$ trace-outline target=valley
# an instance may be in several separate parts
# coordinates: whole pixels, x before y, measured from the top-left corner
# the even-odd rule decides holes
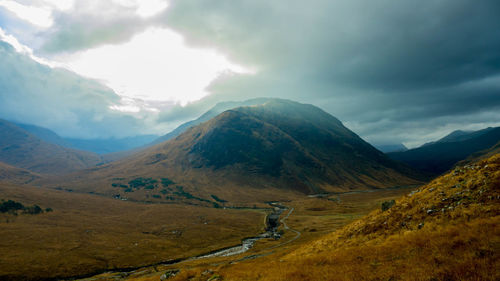
[[[0,0],[0,281],[500,281],[500,1],[411,1],[331,0],[327,1],[177,0]]]
[[[406,259],[422,259],[421,253],[413,256],[416,231],[427,229],[426,236],[441,239],[435,229],[453,232],[457,222],[463,223],[463,216],[476,218],[480,209],[489,228],[488,233],[477,233],[479,223],[472,225],[470,235],[491,239],[496,230],[496,201],[475,202],[481,198],[469,185],[479,186],[495,201],[498,182],[498,127],[467,133],[454,133],[436,142],[402,152],[382,153],[344,126],[338,119],[314,106],[281,99],[259,99],[247,102],[249,106],[238,107],[221,112],[215,110],[179,128],[163,142],[128,152],[115,161],[95,163],[105,158],[89,152],[74,150],[48,142],[8,121],[3,121],[3,132],[8,138],[3,139],[0,156],[6,163],[0,162],[0,196],[3,211],[0,215],[0,247],[4,254],[0,259],[0,280],[7,280],[232,280],[336,280],[329,267],[323,268],[323,263],[333,263],[327,256],[334,254],[346,280],[362,280],[360,272],[386,279],[396,276],[393,268],[399,259],[392,243],[399,243]],[[397,154],[415,156],[423,167],[434,167],[432,151],[443,152],[438,166],[443,170],[458,165],[452,172],[453,180],[444,175],[428,182],[436,174],[411,162],[406,164],[390,158]],[[383,259],[391,259],[383,272],[368,273],[369,269],[376,270],[381,262],[379,245],[390,245]],[[480,247],[490,254],[495,245],[477,243],[456,254],[466,255]],[[449,216],[436,222],[425,220],[420,212],[439,218],[441,213]],[[461,191],[452,195],[447,190],[455,179]],[[491,254],[479,259],[486,262],[485,273],[492,267]],[[400,209],[404,206],[424,205],[420,211]],[[443,190],[439,194],[416,199],[435,189]],[[351,251],[363,252],[361,259],[353,261]],[[474,207],[472,213],[458,205],[463,202]],[[401,240],[401,226],[410,238]],[[437,257],[443,254],[434,250],[427,255]],[[454,155],[453,151],[464,147],[463,154]],[[43,130],[47,141],[55,136]],[[356,263],[362,264],[359,273],[352,265]],[[364,257],[371,258],[368,266]]]
[[[331,231],[316,235],[310,227],[322,225],[311,221],[311,217],[325,221],[333,217],[357,215],[346,204],[334,214],[328,212],[333,209],[329,202],[316,198],[300,201],[297,213],[288,217],[286,223],[303,234],[298,240],[279,248],[273,248],[271,241],[259,244],[246,255],[227,258],[220,257],[207,260],[188,261],[177,264],[142,269],[138,271],[120,275],[107,274],[96,276],[86,280],[200,280],[392,280],[498,280],[500,233],[499,222],[500,154],[470,165],[461,166],[423,186],[413,189],[401,189],[372,192],[354,193],[339,196],[340,200],[356,207],[373,205],[378,200],[366,200],[369,193],[372,199],[387,200],[396,199],[390,208],[379,207],[357,220],[346,219],[352,223],[327,226]],[[283,239],[290,239],[295,233],[286,230]],[[313,212],[322,212],[326,216],[318,215]],[[292,206],[294,202],[286,202]]]
[[[140,268],[132,271],[109,272],[81,280],[158,280],[164,272],[181,272],[195,268],[225,267],[234,264],[249,262],[256,260],[262,260],[276,259],[288,253],[301,245],[305,245],[324,235],[342,227],[359,218],[376,208],[380,208],[380,204],[385,201],[395,199],[412,191],[415,187],[404,187],[400,188],[358,193],[338,194],[321,198],[304,196],[291,201],[278,203],[286,209],[281,213],[279,226],[277,232],[281,234],[279,240],[271,237],[256,241],[251,248],[243,253],[224,255],[230,253],[223,250],[213,255],[205,255],[184,260],[174,264],[158,264],[154,266]],[[214,276],[205,274],[206,279]]]

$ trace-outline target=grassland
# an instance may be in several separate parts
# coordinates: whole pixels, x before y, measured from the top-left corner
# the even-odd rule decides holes
[[[110,280],[114,278],[132,280],[158,280],[163,273],[172,269],[181,269],[178,279],[182,280],[192,278],[206,280],[216,274],[206,274],[211,270],[218,271],[228,268],[233,268],[235,263],[247,264],[251,268],[257,261],[259,266],[263,266],[267,263],[279,259],[304,245],[312,242],[336,229],[340,228],[375,209],[380,208],[380,204],[385,201],[397,198],[410,192],[414,187],[393,189],[385,189],[372,192],[361,192],[332,195],[322,198],[314,198],[303,196],[287,202],[281,202],[294,210],[286,220],[287,225],[292,229],[301,233],[299,239],[293,240],[297,234],[290,230],[284,230],[284,236],[279,240],[267,239],[258,241],[252,249],[246,253],[237,256],[212,258],[208,259],[185,261],[178,264],[166,266],[147,267],[127,274],[122,273],[106,274],[95,276],[87,280]],[[290,210],[283,213],[284,217]]]
[[[43,209],[50,208],[54,211],[35,215],[24,215],[0,214],[0,280],[30,280],[59,277],[79,276],[115,268],[137,267],[169,260],[193,256],[216,249],[238,244],[242,238],[254,235],[262,231],[264,227],[263,220],[264,212],[254,210],[228,210],[176,204],[143,204],[84,194],[0,183],[0,199],[11,200],[27,205],[38,205]]]
[[[379,208],[332,233],[315,236],[304,229],[323,225],[320,220],[330,221],[331,231],[361,213],[350,211],[346,199],[344,211],[330,215],[328,202],[319,203],[314,201],[300,203],[302,209],[297,208],[297,215],[290,217],[289,227],[302,229],[304,236],[291,244],[254,259],[240,260],[235,259],[215,260],[171,266],[181,271],[172,280],[352,280],[500,280],[500,153],[488,159],[471,165],[460,167],[422,187],[408,193],[396,201],[394,206],[384,212]],[[161,273],[170,268],[163,268],[156,272],[140,275],[131,275],[128,280],[158,280]],[[360,200],[356,205],[373,206],[378,200]],[[360,199],[367,193],[349,194]],[[308,226],[300,216],[310,217]],[[319,232],[326,231],[320,227]]]

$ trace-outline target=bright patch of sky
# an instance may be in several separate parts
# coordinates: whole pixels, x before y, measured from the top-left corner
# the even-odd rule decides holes
[[[113,89],[121,96],[162,101],[170,100],[183,104],[200,99],[207,95],[206,87],[215,79],[225,72],[248,73],[248,70],[229,61],[221,54],[213,50],[189,48],[185,46],[182,36],[167,29],[151,28],[135,36],[128,43],[113,45],[107,45],[72,54],[55,57],[54,60],[65,65],[70,69],[81,75],[103,81],[106,85]],[[130,109],[137,110],[132,107],[120,107],[124,110]]]
[[[206,90],[210,83],[224,73],[252,73],[243,67],[231,62],[222,54],[215,50],[191,48],[185,45],[182,36],[166,28],[150,27],[143,32],[135,35],[128,42],[117,44],[108,44],[77,52],[69,52],[53,55],[49,58],[36,57],[27,41],[27,46],[22,44],[12,35],[0,28],[0,39],[13,45],[18,52],[28,54],[32,59],[52,67],[64,67],[86,77],[101,81],[126,100],[126,105],[116,105],[110,109],[126,112],[137,112],[141,106],[132,102],[139,99],[153,101],[169,101],[183,105],[201,99],[209,94]],[[75,0],[39,0],[25,1],[21,4],[15,1],[5,0],[0,0],[0,6],[15,14],[18,18],[34,25],[35,29],[42,30],[51,28],[54,23],[53,15],[54,11],[67,12],[75,6]],[[141,18],[151,17],[165,10],[169,6],[166,0],[108,0],[116,5],[131,9]],[[97,2],[89,1],[89,7],[98,7]]]
[[[5,0],[0,0],[0,6],[5,8],[16,15],[19,18],[39,27],[43,28],[47,28],[53,25],[52,11],[49,7],[45,6],[40,7],[32,5],[24,5],[19,3],[15,1]]]
[[[164,10],[168,7],[168,3],[163,0],[111,0],[115,3],[127,7],[136,9],[136,13],[140,16],[145,18],[156,15]]]

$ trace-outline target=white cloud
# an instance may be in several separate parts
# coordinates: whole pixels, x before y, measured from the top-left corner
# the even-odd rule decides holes
[[[117,4],[129,8],[135,8],[137,15],[145,18],[153,16],[161,12],[166,9],[168,5],[167,1],[163,0],[111,0]]]
[[[58,10],[63,11],[67,11],[71,9],[74,5],[75,0],[41,0],[42,3],[45,4],[49,5],[53,7]]]
[[[13,13],[19,18],[39,27],[44,28],[48,28],[53,25],[52,12],[50,8],[45,6],[41,7],[34,6],[30,5],[25,5],[18,3],[14,1],[4,0],[0,0],[0,7],[3,7]]]
[[[150,100],[179,102],[183,104],[199,99],[207,95],[206,87],[222,73],[229,71],[243,73],[248,71],[242,67],[230,62],[222,55],[213,50],[189,48],[185,45],[181,36],[167,29],[151,28],[142,33],[135,36],[127,43],[116,45],[107,45],[72,54],[61,55],[53,59],[64,64],[70,69],[82,75],[100,80],[113,89],[120,95]]]
[[[0,26],[0,41],[3,41],[8,43],[19,53],[21,53],[27,55],[32,59],[37,62],[48,66],[53,67],[57,66],[57,63],[52,62],[48,60],[38,57],[33,54],[33,50],[27,46],[20,43],[14,36],[10,35],[8,35]]]

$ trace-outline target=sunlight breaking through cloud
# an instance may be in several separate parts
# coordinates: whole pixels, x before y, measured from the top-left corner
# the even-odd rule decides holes
[[[126,43],[114,45],[106,45],[74,54],[57,56],[55,60],[66,65],[70,69],[82,75],[100,80],[123,96],[135,97],[147,100],[157,100],[161,101],[170,100],[184,104],[202,98],[208,94],[206,88],[209,84],[223,73],[228,71],[238,73],[250,73],[250,71],[229,61],[226,57],[214,50],[196,49],[185,46],[182,36],[167,29],[151,28],[136,36]]]

